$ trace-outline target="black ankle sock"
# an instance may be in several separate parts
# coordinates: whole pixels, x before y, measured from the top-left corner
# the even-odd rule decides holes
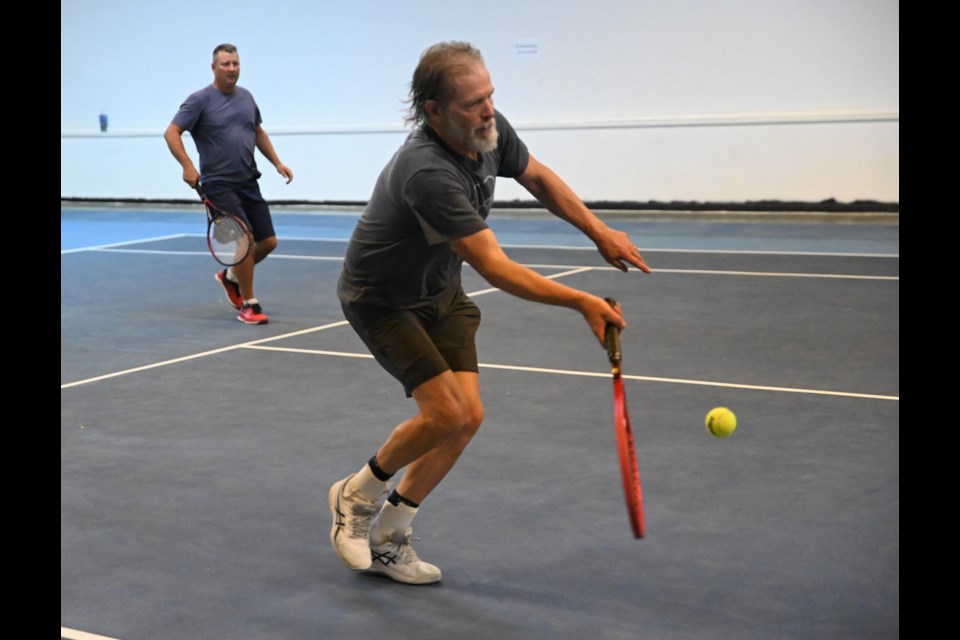
[[[368,466],[369,466],[374,476],[381,481],[386,482],[391,478],[393,474],[389,474],[383,471],[378,464],[375,455],[368,461]]]
[[[388,497],[387,501],[394,506],[399,506],[400,503],[404,504],[410,507],[415,509],[419,507],[420,505],[402,496],[394,489]]]

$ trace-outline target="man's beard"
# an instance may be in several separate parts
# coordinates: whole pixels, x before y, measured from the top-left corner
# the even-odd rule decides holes
[[[490,128],[482,135],[477,134],[475,130],[463,129],[459,127],[447,117],[443,123],[447,131],[459,144],[465,148],[478,153],[487,153],[496,149],[498,140],[498,133],[495,119],[491,119],[490,124]]]

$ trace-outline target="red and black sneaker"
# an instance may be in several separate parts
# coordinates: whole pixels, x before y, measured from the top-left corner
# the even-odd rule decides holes
[[[243,301],[238,284],[232,281],[227,278],[227,270],[226,269],[216,273],[215,278],[222,286],[227,296],[229,303],[236,309],[241,309],[243,305]]]
[[[262,325],[268,323],[268,318],[263,312],[259,303],[254,302],[249,304],[245,303],[243,304],[237,317],[238,320],[246,324],[253,325]]]

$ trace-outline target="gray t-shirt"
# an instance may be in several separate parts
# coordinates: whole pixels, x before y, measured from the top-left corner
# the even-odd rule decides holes
[[[504,116],[497,111],[498,144],[496,149],[473,160],[451,150],[437,134],[425,126],[412,132],[381,173],[370,200],[351,236],[338,284],[338,295],[343,303],[386,304],[401,308],[412,308],[435,299],[451,286],[460,286],[461,259],[446,242],[488,229],[486,221],[493,201],[496,176],[518,177],[526,170],[529,159],[528,150]]]
[[[176,125],[190,132],[195,142],[200,160],[201,181],[205,183],[216,182],[240,183],[259,178],[261,174],[257,169],[254,157],[256,129],[262,122],[260,113],[252,94],[242,87],[236,87],[233,93],[227,94],[220,91],[211,84],[190,95],[182,105],[172,121]]]

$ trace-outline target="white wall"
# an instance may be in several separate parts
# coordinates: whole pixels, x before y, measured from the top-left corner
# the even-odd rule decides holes
[[[61,197],[190,198],[161,134],[185,96],[209,82],[212,47],[227,40],[240,48],[243,85],[253,91],[279,154],[297,175],[289,186],[259,157],[267,199],[366,200],[380,168],[403,139],[402,113],[410,76],[422,49],[438,40],[467,39],[482,49],[497,88],[496,105],[511,119],[536,156],[554,168],[587,200],[689,200],[706,201],[864,199],[899,202],[899,3],[891,0],[619,0],[573,1],[491,0],[478,4],[380,0],[345,2],[278,0],[267,2],[198,3],[193,1],[61,0]],[[499,182],[498,200],[531,199],[511,181]],[[110,117],[110,131],[100,134],[97,123],[101,111]],[[519,44],[537,44],[536,56],[523,55]]]

